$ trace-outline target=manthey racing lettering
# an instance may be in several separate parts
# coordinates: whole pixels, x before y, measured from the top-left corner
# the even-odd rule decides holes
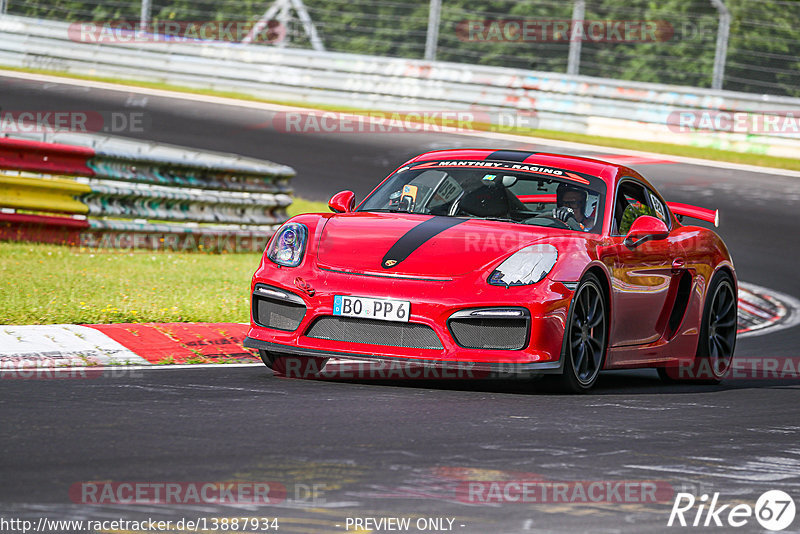
[[[425,162],[411,166],[412,170],[441,167],[446,168],[458,167],[463,168],[482,168],[499,169],[543,175],[557,176],[584,184],[590,184],[589,180],[569,171],[530,164],[496,161],[453,160],[440,160],[438,161]]]

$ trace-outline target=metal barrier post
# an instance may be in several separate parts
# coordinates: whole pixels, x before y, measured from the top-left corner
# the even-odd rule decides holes
[[[144,32],[148,30],[151,18],[151,11],[152,9],[151,0],[142,0],[141,6],[140,21],[140,31]]]
[[[440,21],[441,9],[441,0],[430,0],[429,18],[427,31],[426,44],[424,58],[429,61],[434,61],[436,57]]]
[[[712,5],[719,11],[719,22],[714,63],[712,81],[712,89],[722,90],[726,58],[731,18],[731,13],[727,8],[723,0],[711,0]]]
[[[579,73],[580,56],[583,36],[583,22],[585,14],[585,0],[575,0],[573,8],[568,59],[567,74],[576,75]]]

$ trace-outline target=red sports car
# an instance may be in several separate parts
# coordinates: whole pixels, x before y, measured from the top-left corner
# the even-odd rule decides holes
[[[736,340],[737,281],[730,255],[720,237],[708,228],[682,225],[679,219],[688,216],[717,223],[716,211],[666,201],[637,171],[621,165],[580,157],[510,150],[462,149],[424,153],[404,163],[356,206],[352,191],[337,193],[328,204],[334,213],[296,215],[274,234],[252,279],[252,323],[244,345],[258,349],[265,364],[279,372],[290,368],[320,370],[329,357],[397,361],[428,366],[462,366],[473,369],[546,376],[568,392],[589,391],[601,370],[655,366],[664,378],[700,378],[717,383],[730,369]]]

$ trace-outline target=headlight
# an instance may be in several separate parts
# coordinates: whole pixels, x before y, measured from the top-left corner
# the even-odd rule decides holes
[[[528,246],[518,251],[508,258],[489,276],[488,283],[492,285],[505,286],[517,286],[537,283],[545,277],[556,263],[558,252],[554,246],[546,244]]]
[[[297,223],[288,223],[281,227],[272,240],[267,253],[267,257],[272,261],[277,264],[289,267],[296,267],[301,263],[306,246],[308,231],[305,225]]]

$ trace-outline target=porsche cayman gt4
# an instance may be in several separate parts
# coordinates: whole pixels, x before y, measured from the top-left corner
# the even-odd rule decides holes
[[[320,371],[329,357],[467,368],[492,372],[543,375],[567,391],[585,392],[594,385],[601,369],[656,367],[664,379],[698,378],[719,382],[731,367],[736,338],[737,281],[730,255],[720,237],[708,228],[682,224],[684,216],[717,224],[718,214],[713,210],[667,202],[645,178],[629,167],[588,158],[510,150],[460,149],[428,152],[405,162],[357,205],[352,191],[337,193],[329,203],[332,213],[299,215],[284,223],[269,242],[252,280],[251,327],[244,345],[258,349],[265,364],[280,373],[288,369]]]

